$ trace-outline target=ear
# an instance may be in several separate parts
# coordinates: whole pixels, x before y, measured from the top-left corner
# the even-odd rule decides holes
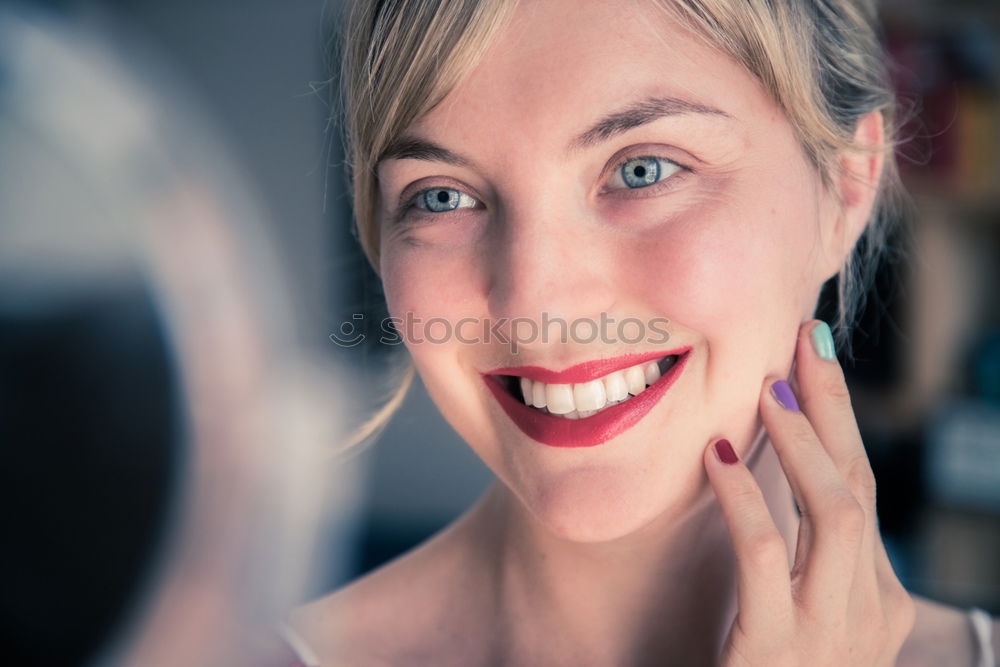
[[[833,174],[833,212],[824,225],[823,236],[823,245],[827,259],[827,279],[836,274],[844,264],[864,230],[870,218],[878,192],[885,159],[885,137],[882,113],[875,111],[860,117],[856,126],[853,148],[843,150],[838,159],[838,172]]]

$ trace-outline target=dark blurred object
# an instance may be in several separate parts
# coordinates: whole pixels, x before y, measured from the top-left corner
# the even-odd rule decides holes
[[[79,665],[102,645],[126,613],[160,548],[172,492],[177,482],[179,434],[175,383],[161,325],[149,294],[136,285],[115,294],[98,294],[53,308],[22,312],[0,303],[0,442],[4,442],[5,460],[0,472],[0,503],[4,508],[4,549],[0,551],[0,569],[6,581],[0,604],[5,662],[20,665]]]
[[[1000,3],[890,0],[881,4],[903,121],[898,155],[906,186],[913,198],[913,212],[895,242],[902,254],[896,267],[883,267],[854,341],[856,362],[845,364],[860,428],[879,484],[878,505],[880,524],[898,574],[909,590],[948,603],[1000,611],[1000,407],[995,397],[998,371],[993,342],[1000,328],[1000,304],[992,290],[1000,279]]]
[[[995,406],[1000,406],[1000,331],[994,331],[985,336],[972,357],[972,370],[976,393]],[[996,252],[997,256],[1000,257],[1000,252]]]
[[[280,649],[267,641],[283,613],[303,596],[316,559],[335,572],[343,568],[359,475],[350,468],[331,464],[339,438],[339,410],[347,406],[338,370],[300,338],[297,325],[318,328],[311,312],[295,309],[307,262],[291,269],[282,263],[266,216],[189,91],[139,44],[137,35],[103,14],[66,16],[0,4],[0,426],[9,454],[4,470],[4,575],[16,578],[3,602],[3,659],[17,665],[199,666],[254,665]]]
[[[1000,126],[1000,100],[996,89],[1000,67],[1000,49],[996,36],[997,8],[995,3],[971,4],[962,9],[943,2],[911,3],[887,12],[888,43],[895,65],[893,72],[906,122],[902,129],[901,166],[911,191],[920,196],[931,194],[984,203],[995,202],[1000,175]]]

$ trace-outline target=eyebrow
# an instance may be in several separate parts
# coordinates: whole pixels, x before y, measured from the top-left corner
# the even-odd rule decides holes
[[[731,119],[731,115],[717,108],[673,97],[653,97],[636,102],[621,110],[607,115],[571,142],[571,148],[584,148],[589,147],[622,133],[664,117],[691,114],[699,114]],[[376,164],[388,159],[411,159],[440,162],[460,167],[468,167],[474,165],[472,160],[427,140],[404,134],[389,145],[378,158]]]
[[[571,148],[577,149],[589,147],[632,129],[665,117],[679,115],[698,114],[731,119],[731,115],[717,108],[673,97],[651,97],[634,103],[623,109],[605,116],[592,127],[578,136],[571,144]]]
[[[472,165],[472,161],[462,156],[429,141],[405,135],[390,144],[378,159],[376,163],[391,159],[411,159],[441,162],[461,167],[467,167]]]

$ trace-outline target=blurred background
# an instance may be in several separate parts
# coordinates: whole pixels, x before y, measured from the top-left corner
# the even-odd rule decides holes
[[[374,401],[392,391],[402,348],[377,344],[384,308],[378,282],[352,237],[337,125],[331,125],[330,30],[337,4],[323,0],[67,1],[0,3],[0,431],[6,458],[0,490],[4,508],[3,654],[19,665],[154,664],[163,650],[148,638],[205,586],[219,589],[210,627],[233,633],[221,619],[242,606],[255,610],[248,626],[264,627],[284,606],[322,594],[405,551],[446,525],[478,498],[493,476],[441,418],[418,381],[373,446],[338,460],[326,455]],[[880,524],[895,567],[907,589],[934,599],[1000,614],[1000,257],[1000,6],[992,1],[896,0],[882,3],[897,86],[911,115],[899,159],[916,207],[895,241],[900,252],[883,266],[854,339],[854,361],[845,360],[861,428],[878,479]],[[364,343],[345,348],[329,338],[354,331],[368,334]],[[184,625],[173,634],[192,633],[211,656],[213,640]]]
[[[323,4],[260,2],[0,3],[0,439],[5,447],[0,482],[4,545],[0,557],[3,661],[20,665],[280,665],[276,624],[290,606],[346,576],[363,471],[331,458],[343,416],[351,411],[348,373],[336,367],[326,331],[337,282],[331,264],[331,221],[324,210],[326,107],[312,87],[324,77]]]

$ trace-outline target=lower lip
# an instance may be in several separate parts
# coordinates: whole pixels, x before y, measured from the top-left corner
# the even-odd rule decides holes
[[[486,384],[510,419],[529,437],[542,444],[554,447],[590,447],[599,445],[617,436],[633,426],[649,412],[682,373],[690,354],[690,348],[681,353],[678,359],[664,375],[638,395],[589,417],[574,420],[556,416],[526,405],[509,393],[495,376],[485,375]]]

